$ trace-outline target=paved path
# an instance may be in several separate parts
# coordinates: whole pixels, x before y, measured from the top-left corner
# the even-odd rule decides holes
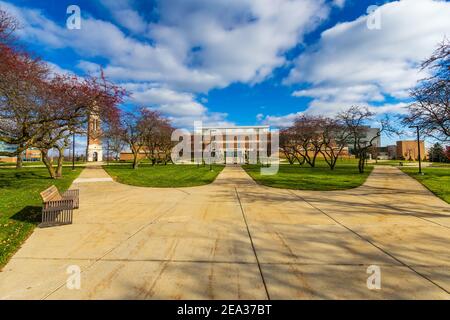
[[[450,299],[450,206],[433,195],[421,185],[394,167],[377,167],[362,187],[346,191],[326,192],[298,191],[275,189],[256,185],[240,167],[227,167],[210,186],[170,189],[133,187],[105,180],[110,177],[100,168],[90,167],[85,169],[74,186],[81,191],[81,208],[75,212],[74,225],[36,230],[0,274],[0,299],[18,298],[25,299],[224,299],[339,299],[346,298],[393,299],[412,298]],[[369,290],[366,285],[367,267],[376,264],[381,270],[381,290]],[[69,290],[66,285],[67,269],[72,264],[81,268],[81,290]]]

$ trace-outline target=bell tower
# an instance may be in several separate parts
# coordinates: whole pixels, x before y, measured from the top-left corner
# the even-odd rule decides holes
[[[91,113],[88,118],[87,146],[87,161],[92,162],[103,161],[103,154],[101,136],[101,123],[99,115],[94,113]]]

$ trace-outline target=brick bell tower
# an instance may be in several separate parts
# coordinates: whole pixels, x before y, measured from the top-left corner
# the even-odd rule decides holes
[[[99,115],[94,113],[91,113],[88,118],[87,146],[87,161],[92,162],[103,161],[103,154],[101,136],[101,123]]]

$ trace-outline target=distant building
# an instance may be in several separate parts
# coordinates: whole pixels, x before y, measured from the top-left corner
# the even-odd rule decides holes
[[[364,126],[363,128],[363,132],[362,136],[360,140],[361,145],[364,146],[364,142],[365,143],[369,144],[371,142],[374,149],[381,147],[381,142],[380,129],[378,128],[372,128],[368,126]],[[348,150],[350,154],[354,154],[354,146],[351,142],[348,146]],[[372,154],[369,154],[370,159],[372,156]]]
[[[200,135],[203,142],[203,148],[211,143],[212,148],[211,152],[213,157],[222,158],[224,162],[230,164],[243,164],[248,162],[250,151],[254,151],[253,147],[260,149],[260,138],[262,134],[266,134],[267,138],[267,142],[270,146],[270,126],[224,126],[222,127],[202,127],[201,132],[195,133]],[[133,155],[130,151],[120,152],[120,160],[125,161],[133,160]],[[138,155],[138,159],[142,159],[146,157],[146,150],[144,146]],[[222,134],[221,145],[218,144],[218,141],[214,140],[215,136]],[[194,159],[194,136],[191,137],[192,145],[192,159]],[[245,142],[240,144],[238,142],[238,136],[246,137]],[[253,136],[257,140],[250,140]],[[210,141],[212,137],[214,139]],[[232,139],[229,141],[226,139]]]
[[[40,161],[42,156],[40,150],[39,150],[35,148],[30,148],[24,151],[22,155],[22,159],[25,161]],[[17,146],[13,145],[10,145],[3,142],[0,142],[0,152],[12,152],[16,151]],[[0,156],[0,162],[5,162],[16,163],[17,161],[17,157]]]
[[[396,159],[401,160],[414,161],[418,160],[419,150],[417,141],[413,140],[409,141],[406,140],[402,141],[397,141]],[[420,141],[420,150],[421,158],[424,159],[426,158],[426,154],[425,150],[424,141]]]
[[[7,144],[1,141],[0,142],[0,152],[13,152],[16,150],[16,146]],[[14,162],[14,164],[17,160],[17,157],[0,156],[0,162]]]
[[[42,159],[42,155],[40,150],[36,148],[30,148],[26,150],[23,156],[23,160],[26,161],[39,161]]]
[[[389,145],[385,148],[387,148],[387,151],[389,160],[393,160],[397,159],[397,145]]]
[[[228,164],[243,164],[249,161],[250,152],[258,152],[261,150],[260,141],[263,134],[267,136],[267,144],[270,140],[270,126],[224,126],[222,127],[202,127],[202,133],[203,141],[212,145],[212,155],[224,160]],[[213,140],[210,142],[210,137],[213,137],[219,134],[222,134],[222,141],[220,146],[217,141]],[[238,143],[238,137],[242,137],[245,140],[242,144]],[[253,136],[256,140],[251,140]]]
[[[377,150],[376,159],[381,160],[388,160],[390,159],[388,149],[388,147],[378,147]]]

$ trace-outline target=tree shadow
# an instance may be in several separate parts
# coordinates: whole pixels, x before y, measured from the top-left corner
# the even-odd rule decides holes
[[[40,223],[42,218],[42,207],[38,206],[26,206],[9,218],[13,220],[35,224],[36,224]]]

